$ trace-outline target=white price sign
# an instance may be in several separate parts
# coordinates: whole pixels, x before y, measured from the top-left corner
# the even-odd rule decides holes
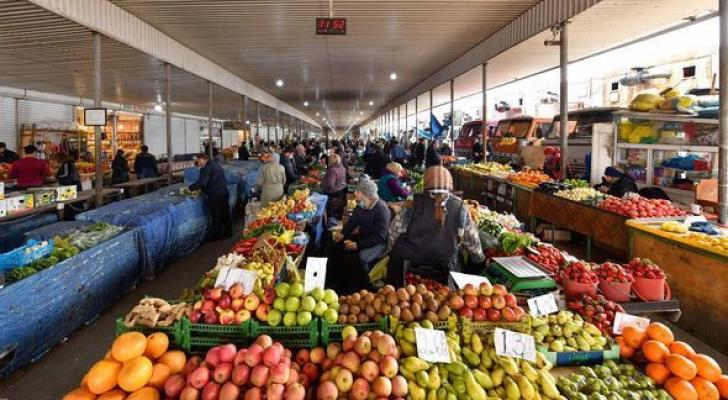
[[[415,328],[416,342],[418,353],[418,357],[429,362],[436,362],[449,363],[451,362],[449,354],[445,332],[440,330],[421,328]]]
[[[253,292],[255,282],[258,278],[257,272],[245,269],[237,268],[224,267],[220,269],[217,279],[215,282],[215,287],[222,287],[227,290],[236,283],[240,283],[243,287],[244,294],[247,295]]]
[[[529,312],[531,315],[536,317],[550,314],[555,313],[559,311],[559,307],[555,297],[552,292],[548,294],[531,298],[527,300],[527,303],[529,308]]]
[[[317,287],[324,289],[325,285],[327,268],[327,258],[323,258],[309,257],[307,260],[305,272],[304,291],[307,293]]]
[[[536,361],[536,354],[535,341],[533,336],[498,328],[496,328],[494,334],[496,355],[498,355],[519,358],[534,362]]]
[[[622,332],[622,329],[626,326],[630,326],[630,325],[642,330],[646,329],[650,322],[650,320],[646,318],[640,317],[620,312],[617,312],[614,317],[613,326],[613,333],[619,336]]]
[[[476,288],[478,288],[482,282],[490,283],[488,279],[483,276],[467,274],[456,272],[450,272],[451,277],[455,283],[458,288],[464,288],[468,283],[472,284]]]

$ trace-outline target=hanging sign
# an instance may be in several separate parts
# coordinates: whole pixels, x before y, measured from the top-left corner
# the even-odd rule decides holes
[[[305,272],[304,291],[307,293],[316,287],[323,289],[325,288],[326,273],[327,267],[327,258],[308,257]]]
[[[347,27],[347,18],[334,18],[316,17],[316,35],[345,35]]]
[[[85,108],[84,111],[84,126],[105,126],[107,122],[106,118],[107,116],[107,110],[104,108]]]

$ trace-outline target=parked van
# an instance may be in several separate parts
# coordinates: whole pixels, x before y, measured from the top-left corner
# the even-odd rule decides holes
[[[493,156],[494,160],[503,163],[510,163],[516,167],[520,167],[524,164],[521,150],[525,147],[530,145],[537,140],[543,138],[551,128],[551,119],[539,117],[521,116],[522,117],[509,118],[500,120],[497,125],[491,141],[494,154]]]

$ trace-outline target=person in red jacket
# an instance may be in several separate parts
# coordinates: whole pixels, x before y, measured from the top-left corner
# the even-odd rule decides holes
[[[35,156],[37,149],[34,145],[29,145],[24,148],[24,157],[12,164],[9,174],[11,179],[17,179],[17,189],[21,190],[29,188],[43,186],[45,178],[50,175],[50,171],[48,165],[45,161],[39,159]]]

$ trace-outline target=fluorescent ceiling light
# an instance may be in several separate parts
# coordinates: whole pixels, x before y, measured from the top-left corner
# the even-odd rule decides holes
[[[158,112],[159,112],[163,111],[163,107],[159,104],[155,104],[154,106],[154,110]]]
[[[282,79],[278,79],[276,82],[276,86],[278,87],[282,87],[284,85],[284,81]]]
[[[308,107],[309,104],[308,101],[304,101],[304,104],[303,102],[304,107]]]
[[[397,74],[394,72],[393,71],[390,75],[390,80],[396,80],[397,78]]]
[[[370,105],[368,106],[373,106],[374,104],[374,102],[370,100],[368,104]]]

